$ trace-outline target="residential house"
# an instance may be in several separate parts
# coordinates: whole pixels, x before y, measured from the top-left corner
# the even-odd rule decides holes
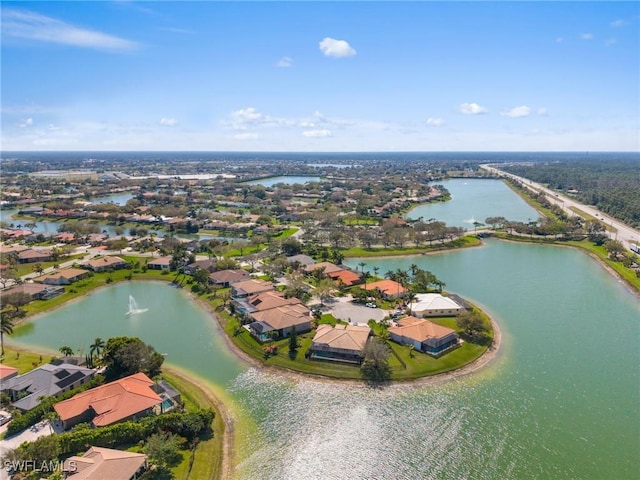
[[[17,376],[18,370],[17,368],[11,367],[6,365],[0,364],[0,383],[8,380],[13,377]]]
[[[68,268],[44,275],[35,279],[36,282],[51,285],[69,285],[90,275],[91,274],[87,270],[75,268]]]
[[[397,321],[397,326],[393,326],[388,328],[391,340],[401,344],[412,345],[416,350],[434,355],[439,355],[451,348],[457,346],[459,341],[457,333],[453,329],[439,325],[427,320],[411,316],[407,316]]]
[[[231,286],[232,290],[232,299],[244,298],[256,294],[274,290],[273,284],[262,280],[251,279],[233,283]]]
[[[161,270],[170,270],[171,264],[173,260],[173,256],[164,256],[153,259],[146,264],[148,269]]]
[[[434,293],[427,293],[425,294],[416,294],[416,301],[411,303],[409,307],[413,315],[417,317],[448,316],[456,316],[465,311],[465,308],[449,297],[445,297],[440,294]]]
[[[15,293],[23,293],[28,294],[31,300],[48,300],[64,293],[64,288],[60,286],[51,286],[35,283],[25,283],[23,284],[14,286],[4,291],[0,292],[0,297],[3,301],[6,297]]]
[[[235,270],[224,270],[218,271],[211,273],[210,278],[212,283],[221,287],[229,287],[230,285],[238,282],[247,280],[251,278],[250,274],[246,270],[239,269]]]
[[[95,258],[89,261],[84,265],[95,272],[101,272],[106,271],[110,269],[115,269],[113,270],[124,268],[127,264],[127,262],[121,258],[117,256],[103,256],[105,257]]]
[[[100,447],[91,446],[82,456],[72,456],[66,459],[63,464],[63,478],[73,480],[134,480],[140,477],[148,468],[147,458],[146,454],[123,451]]]
[[[151,414],[158,409],[164,400],[152,389],[154,382],[142,372],[111,382],[75,395],[71,398],[57,403],[53,406],[62,421],[65,430],[70,428],[79,423],[89,422],[95,427],[107,426],[122,421],[139,418]]]
[[[51,252],[48,250],[41,250],[29,249],[18,252],[18,263],[26,263],[45,262],[51,260]]]
[[[70,243],[75,241],[75,236],[73,233],[63,232],[55,236],[55,239],[59,242],[66,243]]]
[[[261,311],[286,305],[300,304],[302,302],[296,297],[285,298],[283,294],[277,291],[274,290],[270,291],[257,293],[244,298],[233,299],[236,310],[236,314],[247,315],[257,311]]]
[[[340,285],[348,286],[352,286],[357,283],[359,283],[361,279],[360,275],[350,270],[344,269],[343,270],[335,271],[327,274],[327,276]]]
[[[217,259],[207,259],[203,260],[199,260],[189,264],[184,269],[185,273],[192,275],[199,269],[203,269],[211,273],[215,272],[216,269]]]
[[[2,382],[0,390],[12,397],[13,406],[23,411],[28,411],[39,405],[43,397],[57,396],[89,381],[95,374],[95,370],[72,364],[65,363],[57,365],[46,364],[36,368],[22,375],[19,375]]]
[[[371,334],[371,330],[368,326],[360,325],[345,325],[339,324],[334,327],[327,324],[323,324],[318,326],[309,351],[311,359],[334,361],[361,364],[364,357],[364,349]]]
[[[294,305],[286,305],[262,311],[255,312],[249,315],[252,321],[248,326],[249,332],[261,342],[270,340],[274,338],[288,337],[293,329],[298,333],[303,333],[311,330],[311,311],[301,304]]]
[[[311,265],[316,263],[316,261],[311,257],[307,255],[301,254],[296,255],[290,256],[286,258],[287,262],[290,264],[298,263],[306,267],[306,266]]]
[[[325,275],[332,273],[337,272],[344,270],[344,268],[334,264],[330,262],[318,262],[320,263],[315,263],[305,266],[305,272],[310,274],[317,270],[322,270]]]
[[[391,280],[386,279],[380,281],[372,282],[362,287],[368,291],[377,290],[386,298],[397,298],[405,294],[407,290],[398,282]]]

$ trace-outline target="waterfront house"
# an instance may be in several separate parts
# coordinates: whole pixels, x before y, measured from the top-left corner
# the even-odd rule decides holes
[[[339,324],[334,327],[327,324],[323,324],[318,326],[309,351],[311,359],[324,360],[360,364],[364,357],[364,349],[371,334],[371,330],[368,326],[360,325],[345,325]]]
[[[387,279],[370,283],[362,287],[368,291],[376,290],[381,293],[383,297],[388,298],[397,298],[405,294],[407,290],[398,282],[391,280]]]
[[[448,316],[456,316],[465,311],[465,308],[449,297],[445,297],[440,294],[434,293],[427,293],[425,294],[416,294],[416,301],[410,304],[410,309],[413,315],[417,317]]]
[[[241,298],[245,298],[252,295],[269,291],[273,291],[274,287],[272,283],[261,280],[250,279],[233,283],[231,286],[232,290],[232,298],[236,299]]]
[[[408,345],[412,345],[416,350],[434,355],[439,355],[451,348],[457,346],[459,341],[457,333],[453,329],[439,325],[427,320],[411,316],[407,316],[397,321],[397,326],[393,326],[388,328],[391,340],[397,343]]]
[[[18,369],[16,368],[1,364],[0,365],[0,383],[1,383],[12,378],[16,376],[18,372]]]
[[[144,473],[148,467],[146,454],[123,451],[100,447],[91,446],[82,456],[71,456],[64,461],[62,471],[65,479],[76,480],[102,480],[106,479],[115,480],[134,480]]]
[[[55,404],[54,408],[63,423],[64,429],[68,429],[79,423],[89,422],[95,427],[107,426],[122,421],[139,418],[153,413],[155,408],[160,406],[163,400],[153,389],[154,382],[142,372],[111,382],[75,395],[71,398]]]
[[[171,265],[173,258],[172,256],[163,256],[157,258],[150,261],[146,264],[148,269],[161,270],[170,270]]]
[[[288,337],[294,328],[297,333],[303,333],[311,330],[311,311],[303,305],[299,304],[294,305],[287,305],[253,313],[249,315],[252,321],[248,326],[249,332],[261,342],[267,341],[276,338]]]
[[[213,284],[222,287],[228,287],[232,284],[242,281],[249,280],[251,277],[249,273],[245,270],[240,269],[232,270],[226,269],[228,270],[223,270],[214,272],[210,274],[210,279]]]
[[[48,300],[64,293],[64,288],[60,286],[51,286],[35,283],[26,283],[14,286],[4,291],[0,292],[0,297],[4,305],[6,297],[15,293],[24,293],[30,296],[30,300]]]
[[[127,262],[121,258],[117,256],[103,256],[105,257],[95,258],[89,261],[84,265],[95,272],[101,272],[106,271],[110,269],[115,269],[113,270],[124,268],[127,264]]]
[[[91,274],[87,270],[75,268],[68,268],[44,275],[35,279],[36,282],[51,285],[69,285],[90,275]]]
[[[27,412],[40,404],[42,398],[59,395],[83,384],[90,380],[95,374],[95,370],[67,363],[57,364],[46,364],[36,368],[24,374],[2,381],[0,391],[11,396],[14,407]]]
[[[247,315],[258,311],[262,311],[287,305],[300,304],[301,302],[298,298],[294,297],[287,298],[280,292],[274,290],[270,291],[257,293],[244,298],[238,298],[233,300],[236,309],[236,313],[240,315]]]
[[[199,260],[189,264],[185,267],[184,272],[188,274],[193,275],[199,269],[203,269],[209,272],[209,273],[213,273],[216,269],[217,259],[207,259],[203,260]]]
[[[361,281],[360,275],[350,270],[343,269],[341,270],[332,272],[327,274],[327,276],[337,283],[341,285],[347,286],[351,286]]]

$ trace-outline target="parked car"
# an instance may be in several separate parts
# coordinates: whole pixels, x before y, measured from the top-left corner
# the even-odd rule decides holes
[[[377,305],[376,304],[372,302],[368,302],[367,304],[366,302],[366,307],[373,308],[377,308]]]
[[[0,426],[1,426],[7,423],[12,420],[12,415],[10,414],[6,415],[2,414],[0,414]]]

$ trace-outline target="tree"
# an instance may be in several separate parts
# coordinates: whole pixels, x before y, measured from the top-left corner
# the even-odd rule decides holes
[[[5,353],[4,348],[4,334],[11,335],[13,332],[14,322],[13,317],[9,316],[8,312],[2,311],[0,314],[0,342],[1,356],[3,357]]]
[[[195,273],[194,272],[193,278],[195,282],[201,285],[206,285],[209,281],[210,280],[209,275],[210,275],[208,271],[204,269],[200,268],[198,268]]]
[[[21,307],[27,304],[31,301],[31,297],[29,294],[22,292],[16,292],[6,296],[3,300],[5,304],[13,306],[15,309],[15,313],[18,314]]]
[[[621,242],[617,240],[610,240],[604,243],[604,248],[609,252],[610,258],[616,260],[620,254],[622,254],[625,252],[625,248]]]
[[[44,269],[41,263],[40,262],[36,262],[33,267],[33,271],[39,274],[42,274],[44,271]]]
[[[149,437],[146,444],[143,449],[148,456],[151,462],[163,470],[167,469],[178,464],[182,458],[179,451],[181,442],[180,437],[168,432],[154,434]]]
[[[0,276],[0,283],[2,284],[2,288],[4,289],[9,281],[13,281],[17,280],[18,277],[17,272],[14,268],[8,268],[4,270],[3,270]]]
[[[72,348],[66,345],[59,347],[59,350],[63,356],[72,356],[74,352]]]
[[[331,280],[327,278],[324,278],[318,281],[315,292],[320,299],[322,307],[324,306],[324,302],[331,298],[331,293],[333,290],[334,286]]]
[[[151,346],[146,344],[136,337],[128,337],[127,336],[110,338],[106,343],[103,354],[103,361],[107,368],[105,375],[109,380],[115,379],[141,372],[152,378],[160,373],[160,368],[164,361],[164,357]]]
[[[99,357],[101,353],[105,346],[105,342],[100,337],[96,337],[93,342],[90,346],[90,356],[93,361],[93,358],[94,354]]]
[[[482,336],[488,331],[488,327],[482,318],[477,312],[470,311],[460,315],[456,320],[456,323],[459,328],[463,329],[466,334],[472,337]]]
[[[386,381],[390,379],[391,372],[388,362],[390,351],[388,345],[383,341],[376,337],[372,337],[367,343],[364,349],[364,360],[361,367],[361,374],[365,380],[375,383]]]
[[[295,326],[291,328],[289,339],[289,356],[293,359],[294,359],[297,353],[298,345],[297,336],[297,332]]]

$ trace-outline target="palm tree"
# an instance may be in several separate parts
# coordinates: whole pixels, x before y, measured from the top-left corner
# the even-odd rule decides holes
[[[380,267],[374,266],[373,268],[374,276],[376,277],[378,276],[379,268]]]
[[[14,328],[13,318],[9,316],[7,312],[2,312],[0,318],[0,342],[1,356],[3,357],[5,353],[4,348],[4,334],[11,335],[13,332],[13,326]]]
[[[100,356],[101,352],[105,345],[105,342],[100,337],[96,337],[94,340],[93,344],[90,345],[90,356],[93,361],[93,356],[95,353],[98,358]]]
[[[59,350],[63,356],[72,356],[73,354],[73,349],[70,347],[65,345],[61,347],[60,346]]]
[[[366,262],[362,261],[357,264],[361,267],[361,272],[364,272],[364,267],[366,266]]]

